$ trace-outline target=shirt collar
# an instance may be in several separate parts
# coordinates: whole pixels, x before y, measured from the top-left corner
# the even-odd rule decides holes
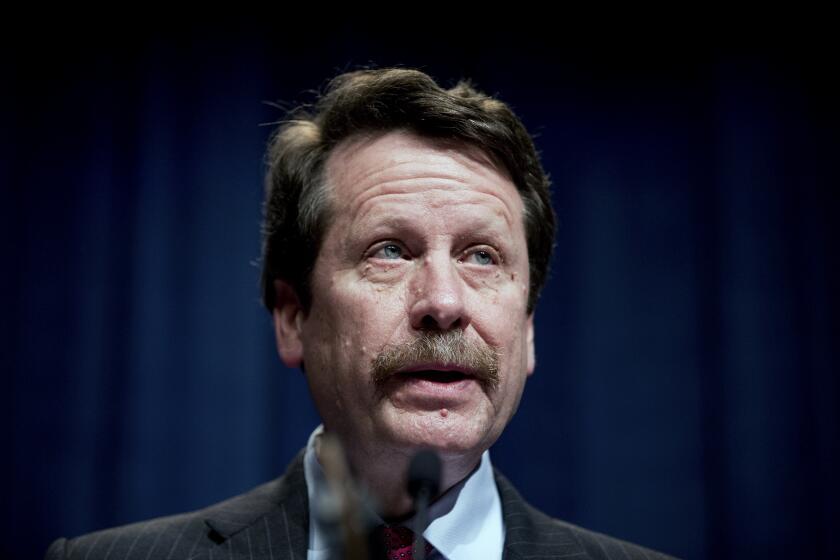
[[[430,523],[423,536],[448,560],[459,560],[473,558],[501,559],[504,542],[504,529],[501,504],[488,451],[482,454],[479,465],[470,475],[429,506]],[[320,497],[326,491],[327,483],[315,451],[316,440],[324,430],[320,425],[310,436],[304,459],[304,469],[309,497],[310,510],[318,507]],[[321,525],[318,515],[310,515],[309,551],[315,552],[327,550],[330,544],[326,540],[326,528]],[[413,518],[403,523],[410,528],[413,524]]]

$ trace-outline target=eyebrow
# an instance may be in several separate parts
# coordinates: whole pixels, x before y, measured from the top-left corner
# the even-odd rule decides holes
[[[371,220],[362,219],[354,222],[349,229],[348,238],[362,239],[379,235],[399,234],[406,232],[413,236],[424,237],[428,230],[426,223],[413,217],[397,216],[385,216]],[[457,240],[465,239],[471,237],[485,237],[489,240],[507,246],[512,233],[506,220],[502,221],[493,221],[478,219],[468,219],[453,227],[445,233]]]

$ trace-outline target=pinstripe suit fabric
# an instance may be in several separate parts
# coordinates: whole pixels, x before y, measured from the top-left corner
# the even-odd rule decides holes
[[[214,559],[265,560],[306,560],[308,540],[308,502],[301,451],[283,476],[241,495],[201,510],[105,530],[72,539],[59,539],[52,544],[46,554],[46,560],[72,559],[77,560],[210,560]],[[664,555],[550,518],[527,504],[504,477],[496,472],[496,480],[501,497],[506,531],[504,553],[504,560],[520,560],[556,558],[618,560],[633,559],[667,559]]]

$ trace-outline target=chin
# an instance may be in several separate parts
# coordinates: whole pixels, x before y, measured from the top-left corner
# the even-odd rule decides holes
[[[401,413],[397,421],[389,426],[389,431],[396,446],[412,450],[425,448],[432,449],[443,455],[457,455],[480,454],[493,443],[488,436],[489,431],[485,423],[473,418],[466,418],[453,412],[443,416],[440,411],[424,411],[422,412]]]

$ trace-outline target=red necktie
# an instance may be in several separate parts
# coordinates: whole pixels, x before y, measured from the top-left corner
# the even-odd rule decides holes
[[[386,555],[387,560],[413,560],[413,546],[415,537],[415,533],[406,527],[400,526],[386,527],[388,526],[381,526],[377,528],[379,540],[382,544]],[[425,544],[426,557],[428,558],[433,548],[427,541]]]

